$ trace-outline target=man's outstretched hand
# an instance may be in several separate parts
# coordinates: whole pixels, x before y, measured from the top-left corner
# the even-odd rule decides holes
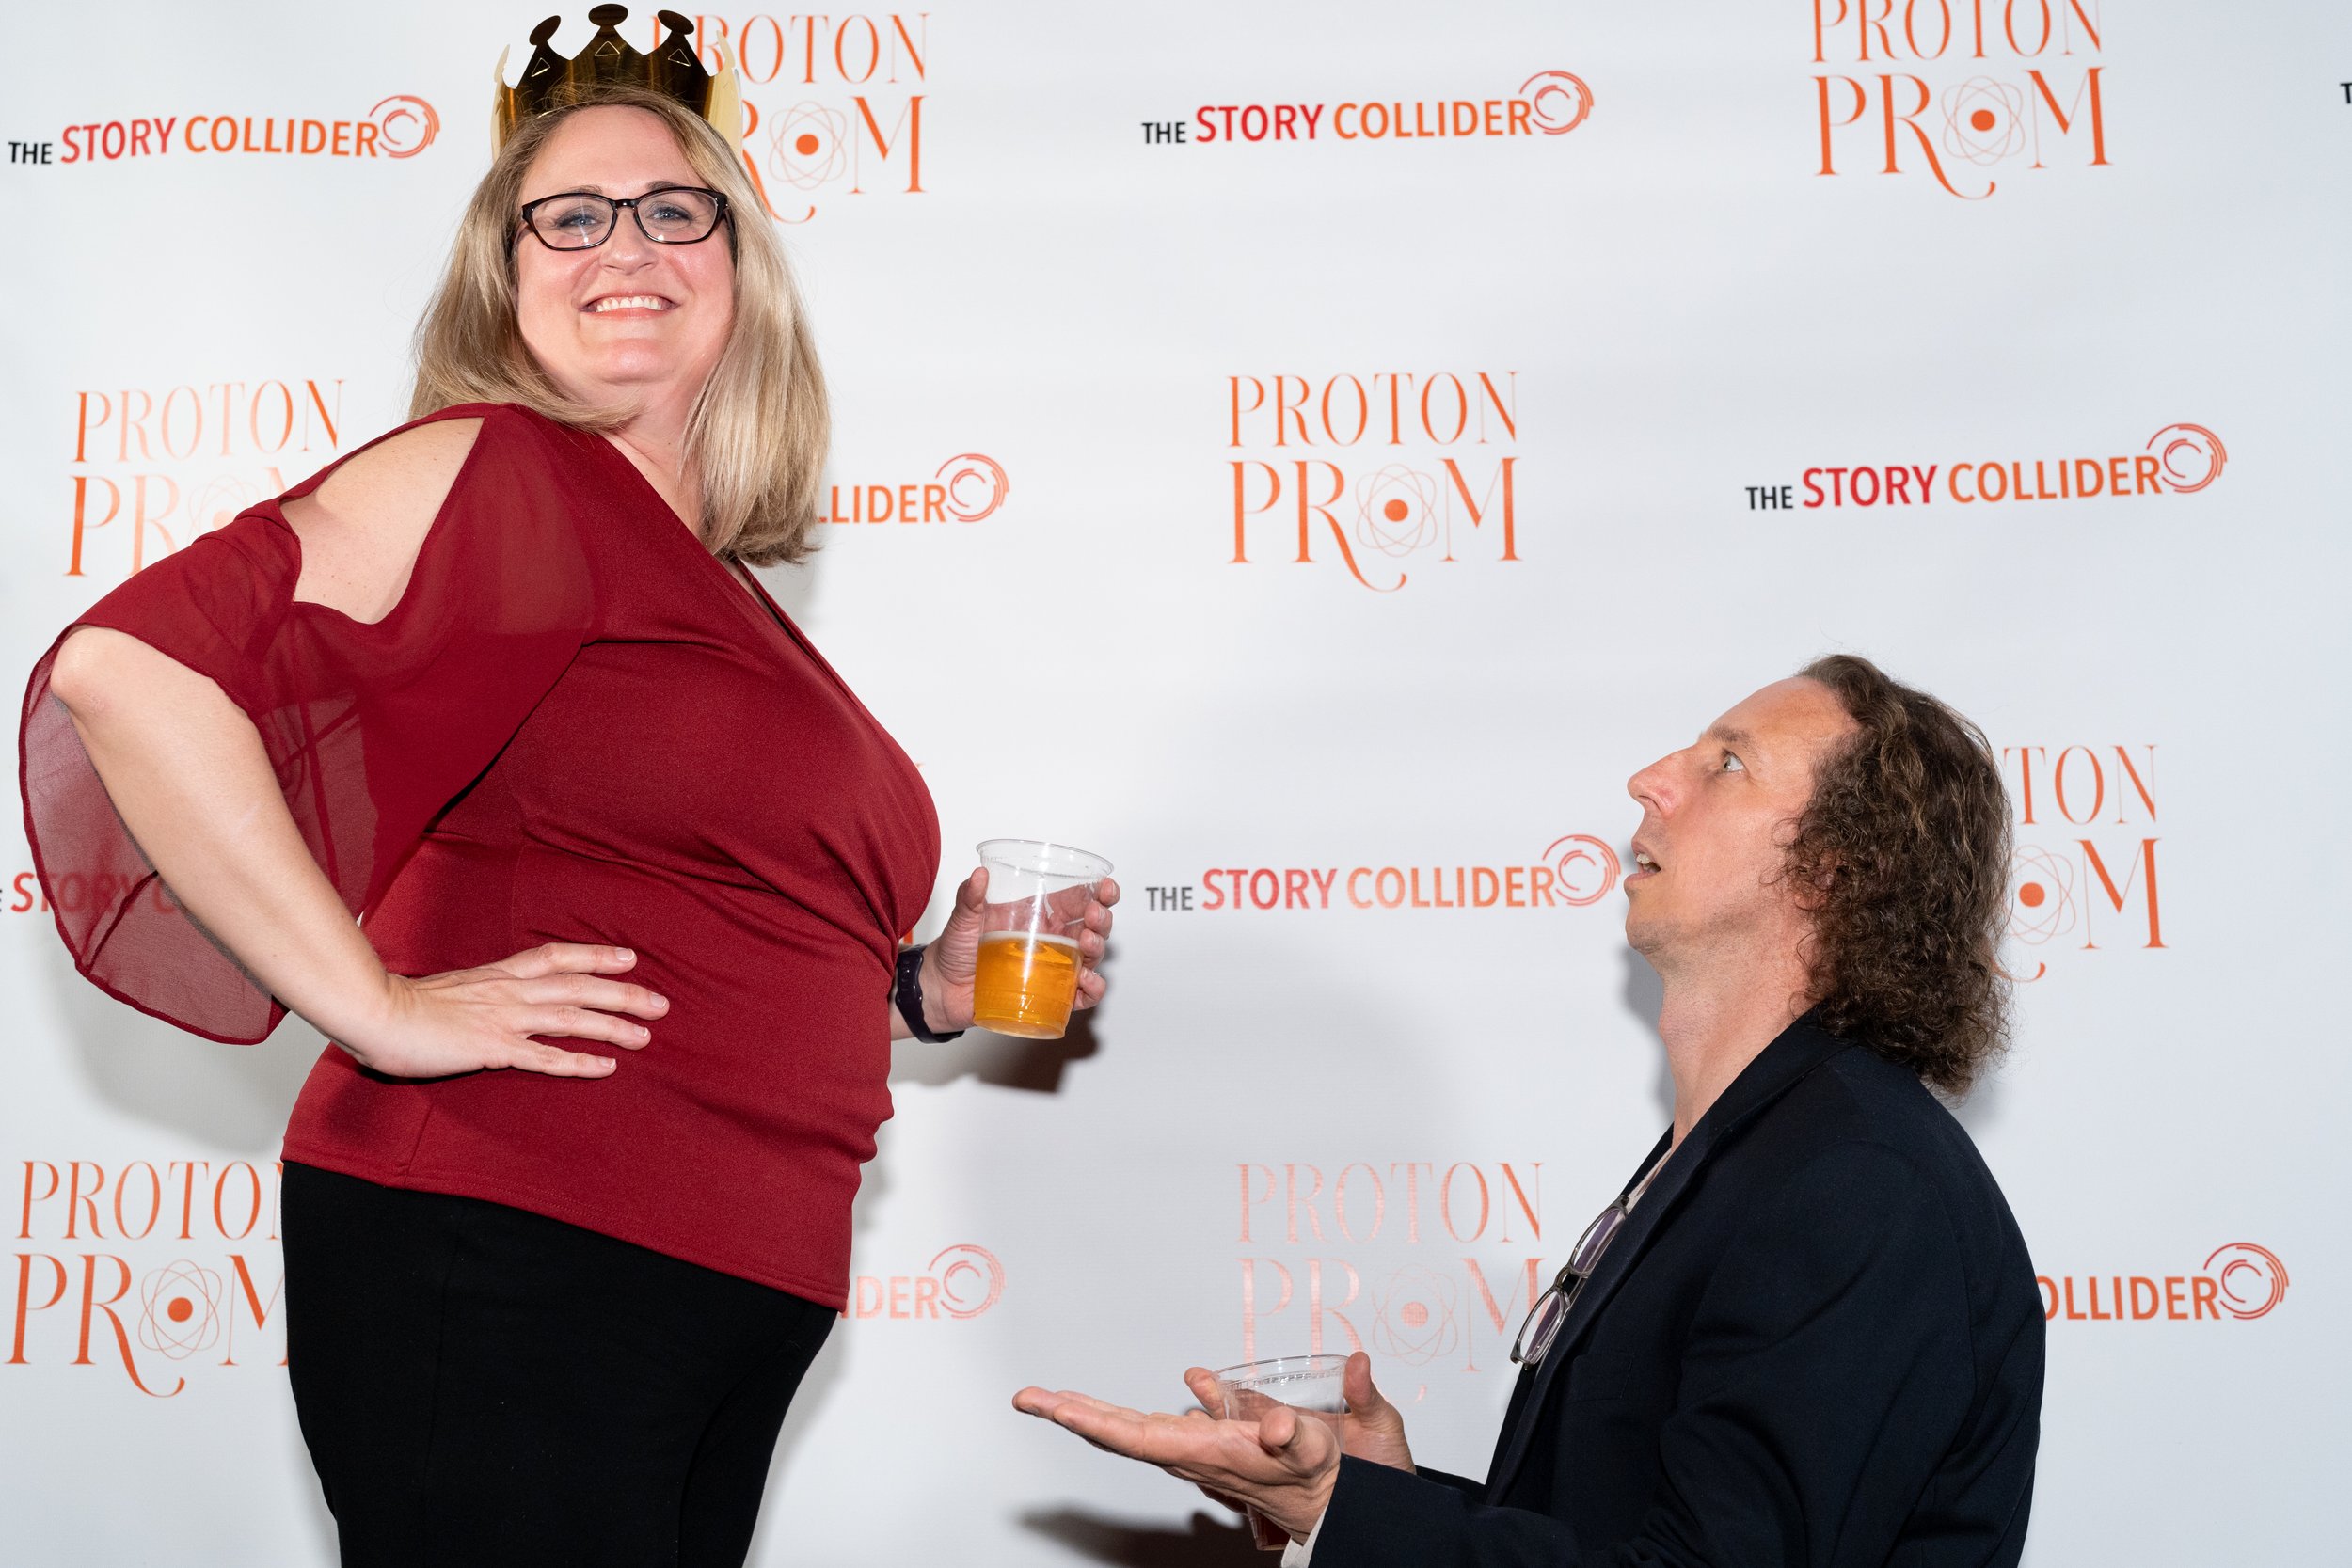
[[[1343,1383],[1349,1409],[1340,1437],[1323,1421],[1277,1404],[1257,1421],[1224,1419],[1211,1413],[1222,1406],[1215,1374],[1196,1366],[1184,1377],[1200,1407],[1180,1414],[1138,1412],[1075,1392],[1025,1388],[1013,1398],[1014,1408],[1061,1426],[1104,1450],[1157,1465],[1231,1503],[1249,1505],[1298,1540],[1310,1535],[1329,1503],[1342,1450],[1356,1457],[1410,1470],[1412,1465],[1400,1414],[1373,1386],[1368,1356],[1359,1352],[1350,1357]]]

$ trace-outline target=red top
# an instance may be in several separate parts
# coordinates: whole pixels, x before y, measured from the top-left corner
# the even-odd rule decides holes
[[[468,404],[429,416],[485,421],[421,547],[402,599],[373,625],[293,597],[302,552],[274,499],[134,577],[75,623],[123,630],[214,679],[256,723],[305,840],[391,971],[414,976],[480,964],[548,940],[626,944],[640,955],[632,978],[671,1000],[644,1052],[564,1039],[562,1044],[623,1058],[610,1079],[574,1081],[507,1069],[423,1082],[373,1076],[330,1047],[309,1076],[285,1137],[285,1156],[381,1183],[485,1198],[538,1212],[837,1307],[845,1303],[852,1200],[879,1123],[889,1116],[887,998],[897,937],[917,920],[936,879],[939,833],[928,791],[910,761],[763,591],[756,602],[611,443],[509,404]],[[173,904],[116,815],[61,705],[46,697],[54,646],[33,671],[20,741],[27,834],[60,929],[84,974],[119,998],[207,1037],[246,1044],[265,1037],[284,1013]]]

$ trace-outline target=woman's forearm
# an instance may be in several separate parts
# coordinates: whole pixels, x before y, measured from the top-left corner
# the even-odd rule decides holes
[[[95,769],[127,827],[177,901],[279,1002],[338,1041],[367,1037],[388,1005],[389,981],[383,965],[299,835],[254,725],[212,680],[124,633],[87,626],[67,638],[53,667],[50,690],[65,705]]]

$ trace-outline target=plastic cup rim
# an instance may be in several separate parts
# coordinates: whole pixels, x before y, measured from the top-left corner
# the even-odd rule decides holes
[[[1017,837],[998,837],[980,841],[975,850],[984,862],[993,859],[1007,863],[1023,875],[1065,877],[1090,881],[1108,876],[1113,869],[1110,862],[1100,854],[1056,841]],[[1068,870],[1041,870],[1028,865],[1014,863],[1015,856],[992,853],[1000,847],[1020,850],[1041,851],[1076,858],[1086,863]]]
[[[1222,1385],[1249,1386],[1264,1382],[1324,1377],[1343,1371],[1349,1357],[1325,1354],[1268,1358],[1232,1366],[1214,1371],[1213,1376]],[[1264,1369],[1294,1368],[1288,1370],[1268,1370]]]

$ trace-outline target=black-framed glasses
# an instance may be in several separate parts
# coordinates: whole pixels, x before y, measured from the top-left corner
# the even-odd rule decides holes
[[[1539,1364],[1557,1336],[1578,1296],[1629,1211],[1630,1196],[1621,1196],[1601,1212],[1584,1231],[1549,1286],[1533,1304],[1510,1352],[1511,1361],[1532,1367]]]
[[[580,250],[599,246],[612,236],[621,210],[627,209],[647,241],[667,245],[695,244],[708,238],[727,215],[728,204],[724,194],[698,187],[663,187],[631,198],[613,198],[593,192],[564,192],[525,204],[520,210],[520,224],[551,250]]]

